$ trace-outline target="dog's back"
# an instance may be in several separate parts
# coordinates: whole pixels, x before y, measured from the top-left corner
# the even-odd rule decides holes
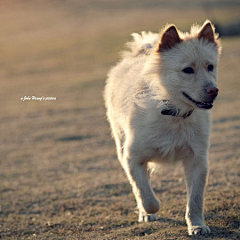
[[[144,67],[145,66],[150,54],[154,51],[159,40],[159,35],[149,32],[143,32],[140,34],[132,33],[133,41],[126,44],[129,49],[129,51],[122,52],[122,61],[112,68],[108,75],[104,95],[106,106],[108,110],[108,118],[112,114],[114,114],[117,120],[121,119],[126,113],[127,109],[131,104],[133,102],[136,95],[141,90],[137,89],[141,83],[144,88],[145,77],[141,74]]]

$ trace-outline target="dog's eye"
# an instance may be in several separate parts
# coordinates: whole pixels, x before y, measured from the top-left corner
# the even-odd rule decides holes
[[[182,71],[187,74],[194,74],[194,72],[193,68],[189,67],[186,68],[185,67]]]
[[[214,67],[211,63],[209,66],[208,64],[208,71],[213,71]]]

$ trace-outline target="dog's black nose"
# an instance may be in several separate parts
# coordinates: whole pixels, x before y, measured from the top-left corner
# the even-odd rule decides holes
[[[209,87],[206,89],[208,94],[210,97],[214,97],[214,98],[218,95],[218,91],[219,91],[217,87],[216,87],[210,86],[212,87]]]

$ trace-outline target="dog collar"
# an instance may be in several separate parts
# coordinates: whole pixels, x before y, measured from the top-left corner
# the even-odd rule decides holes
[[[169,101],[167,100],[163,100],[163,101],[167,107],[168,108],[164,108],[161,112],[162,115],[168,115],[176,117],[183,117],[184,119],[188,117],[192,114],[193,110],[193,109],[187,112],[182,115],[181,113],[180,115],[181,111],[181,110],[177,108],[173,105],[169,104]]]

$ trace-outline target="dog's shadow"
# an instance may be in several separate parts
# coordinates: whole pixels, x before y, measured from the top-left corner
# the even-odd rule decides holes
[[[239,239],[239,230],[238,232],[233,230],[226,227],[210,226],[209,226],[211,230],[211,232],[209,236],[207,237],[206,235],[205,239],[214,239],[218,238],[225,239]]]
[[[239,239],[239,231],[235,231],[231,229],[218,227],[219,226],[213,226],[209,225],[211,232],[210,234],[193,236],[189,236],[186,231],[186,239],[214,239],[218,238],[225,239]],[[186,221],[181,221],[168,218],[158,218],[158,220],[157,221],[161,223],[166,223],[166,222],[174,225],[187,226],[185,222]]]
[[[170,223],[176,225],[187,226],[185,222],[183,221],[176,220],[168,218],[158,218],[157,221],[161,223],[167,223],[165,222]]]

